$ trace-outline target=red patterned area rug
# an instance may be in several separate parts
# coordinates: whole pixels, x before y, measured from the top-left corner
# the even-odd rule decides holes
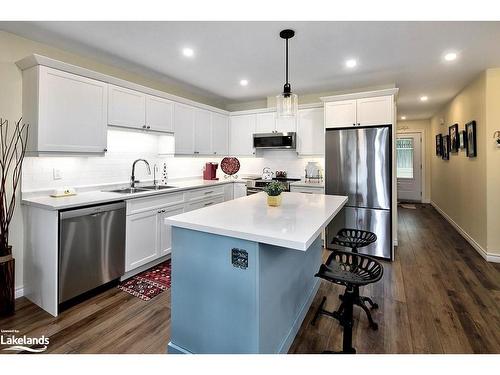
[[[171,263],[169,259],[121,283],[118,287],[119,289],[139,298],[145,301],[148,301],[162,293],[164,291],[170,288],[171,284]]]

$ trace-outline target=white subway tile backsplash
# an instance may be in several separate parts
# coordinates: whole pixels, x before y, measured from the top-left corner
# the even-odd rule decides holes
[[[133,161],[138,158],[145,158],[150,164],[152,168],[156,162],[160,171],[156,177],[160,180],[163,163],[167,163],[168,177],[172,179],[201,176],[204,164],[209,161],[220,162],[222,157],[174,157],[174,137],[126,130],[108,130],[108,151],[104,156],[60,157],[26,157],[23,168],[22,192],[51,189],[66,186],[76,187],[112,183],[125,183],[129,181]],[[245,157],[239,158],[241,166],[239,175],[252,174],[261,174],[263,168],[268,166],[272,170],[286,170],[290,177],[303,177],[306,164],[310,161],[317,161],[324,167],[324,158],[299,158],[294,151],[270,151],[258,152],[257,157]],[[136,168],[136,176],[139,180],[144,179],[153,179],[147,173],[144,165],[138,164]],[[60,169],[62,179],[53,180],[53,168]],[[218,177],[223,179],[223,173],[219,166]]]

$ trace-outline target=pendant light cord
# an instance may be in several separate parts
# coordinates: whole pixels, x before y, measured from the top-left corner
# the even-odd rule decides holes
[[[286,42],[286,70],[285,68],[286,74],[286,84],[290,83],[288,81],[288,43],[289,39],[287,37]]]

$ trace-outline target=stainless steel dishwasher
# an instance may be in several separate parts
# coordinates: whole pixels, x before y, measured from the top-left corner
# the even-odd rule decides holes
[[[58,298],[59,304],[79,295],[118,278],[124,274],[125,266],[125,238],[126,216],[125,201],[108,204],[64,211],[60,211],[59,246],[59,273]]]

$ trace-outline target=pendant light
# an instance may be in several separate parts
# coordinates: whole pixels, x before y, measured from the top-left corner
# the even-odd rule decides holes
[[[277,96],[277,118],[283,118],[292,117],[296,115],[298,110],[298,96],[291,91],[291,86],[288,80],[288,42],[295,34],[294,30],[286,29],[280,32],[280,37],[285,40],[285,52],[285,72],[286,82],[284,86],[282,94]]]

